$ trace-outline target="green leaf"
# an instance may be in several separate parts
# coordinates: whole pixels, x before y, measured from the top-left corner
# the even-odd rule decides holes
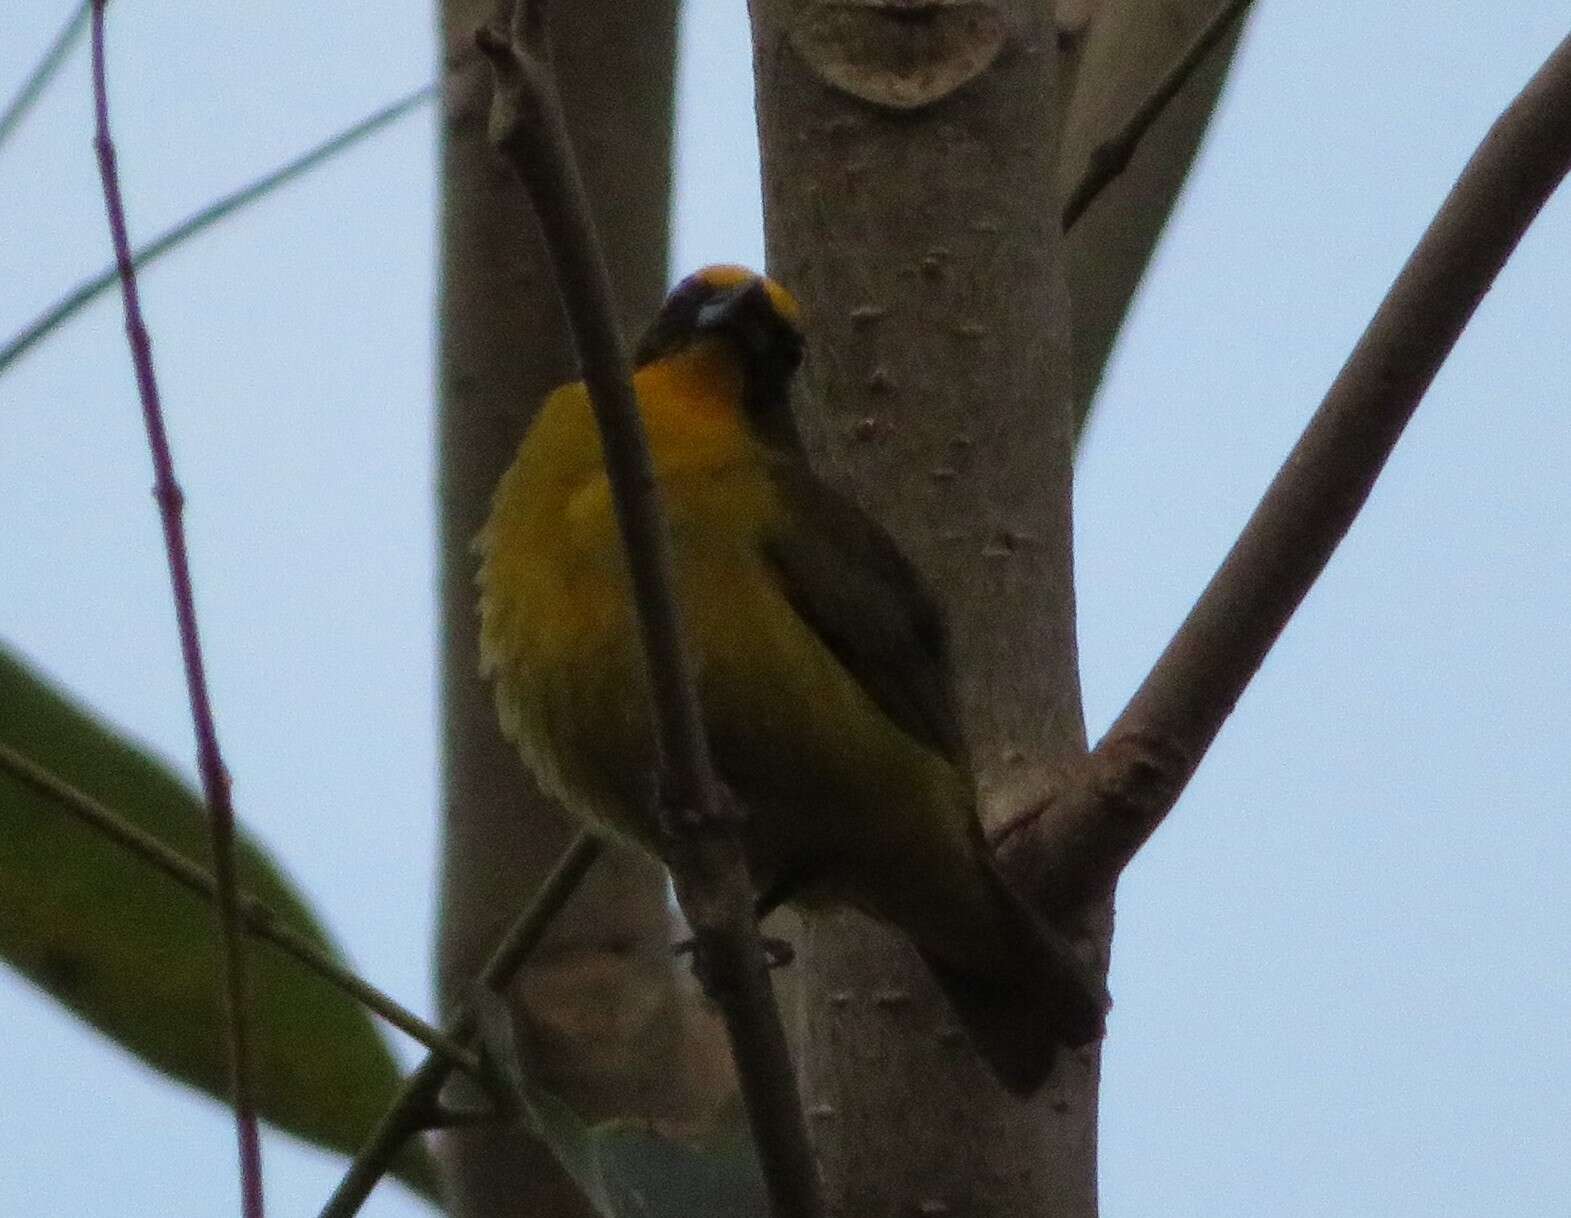
[[[0,769],[0,957],[83,1019],[159,1070],[228,1102],[228,1078],[215,917],[209,903],[88,828],[57,804]],[[277,1127],[329,1148],[353,1153],[399,1089],[399,1068],[372,1017],[353,1000],[270,945],[252,939],[248,953],[252,1014],[251,1035],[260,1115]],[[210,865],[204,805],[187,785],[0,648],[0,740],[204,868]],[[242,833],[237,843],[240,884],[302,935],[338,955],[303,899],[262,850]],[[413,1144],[396,1171],[411,1187],[433,1199],[438,1196],[435,1169],[422,1147]]]

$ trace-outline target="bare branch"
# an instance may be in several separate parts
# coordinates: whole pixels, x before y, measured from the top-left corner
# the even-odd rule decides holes
[[[327,952],[283,922],[280,914],[254,896],[241,891],[238,898],[240,919],[247,934],[275,945],[291,957],[451,1064],[479,1077],[482,1069],[477,1055],[332,958]],[[139,858],[184,887],[212,901],[217,899],[217,885],[209,873],[91,796],[68,783],[0,741],[0,768],[55,804],[77,817],[85,826]]]
[[[1046,804],[1030,809],[1004,830],[1001,850],[1011,869],[1050,905],[1067,908],[1110,891],[1120,872],[1171,808],[1252,676],[1354,520],[1410,417],[1486,291],[1534,217],[1571,167],[1571,42],[1568,36],[1494,125],[1462,173],[1230,553],[1145,681],[1087,761]]]
[[[234,852],[235,823],[229,776],[220,753],[202,659],[182,517],[183,495],[176,480],[154,372],[150,340],[142,315],[109,123],[104,44],[104,0],[93,0],[91,28],[93,93],[96,125],[95,147],[122,289],[127,331],[143,415],[155,471],[155,494],[160,510],[197,747],[198,768],[210,816],[210,829],[223,964],[232,1094],[238,1141],[244,1218],[263,1218],[263,1186],[260,1149],[249,1056],[245,945],[240,926]]]
[[[89,14],[89,0],[80,1],[0,115],[0,148],[4,145],[63,64],[86,25]]]
[[[1104,140],[1091,151],[1085,174],[1063,208],[1061,223],[1065,233],[1070,230],[1103,190],[1124,171],[1141,141],[1166,107],[1181,90],[1228,29],[1249,7],[1251,0],[1226,0],[1118,132]]]
[[[515,13],[510,37],[486,28],[476,36],[496,75],[491,124],[493,142],[524,185],[541,225],[596,416],[629,570],[655,703],[662,797],[671,813],[666,853],[680,904],[694,932],[706,987],[722,1008],[737,1062],[739,1081],[774,1212],[803,1218],[824,1213],[821,1185],[807,1133],[792,1065],[753,915],[753,892],[738,839],[715,778],[673,589],[670,537],[631,381],[631,368],[614,319],[610,280],[591,220],[548,62],[534,54],[545,33],[545,13],[531,5],[529,13]]]
[[[434,98],[438,87],[429,83],[384,106],[284,164],[236,190],[205,205],[134,252],[131,265],[139,271],[168,252],[233,213],[257,201]],[[113,264],[79,284],[0,346],[0,374],[18,358],[117,282],[120,268]]]
[[[381,1177],[388,1171],[409,1137],[440,1122],[438,1096],[452,1069],[452,1063],[433,1052],[416,1068],[322,1211],[319,1218],[353,1218]],[[545,931],[602,851],[601,839],[586,831],[575,838],[522,914],[515,921],[482,970],[480,984],[494,991],[502,991],[538,944]],[[478,1020],[473,1009],[462,1007],[451,1022],[450,1037],[466,1046],[478,1032]]]

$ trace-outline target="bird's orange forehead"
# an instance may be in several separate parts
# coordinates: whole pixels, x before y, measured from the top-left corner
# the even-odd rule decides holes
[[[690,278],[704,282],[716,290],[723,291],[756,281],[762,284],[775,311],[792,326],[800,326],[800,306],[792,293],[775,281],[744,266],[736,264],[716,264],[695,271]]]

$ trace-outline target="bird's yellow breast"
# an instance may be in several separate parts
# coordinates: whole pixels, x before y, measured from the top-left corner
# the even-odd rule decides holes
[[[575,382],[548,397],[498,488],[490,520],[479,538],[483,668],[494,673],[502,721],[547,789],[577,810],[593,813],[643,837],[643,826],[629,823],[630,775],[649,768],[646,682],[608,479],[586,389]],[[634,384],[672,528],[678,593],[689,636],[709,643],[701,651],[709,657],[730,644],[718,626],[720,600],[755,602],[771,593],[753,550],[756,537],[781,510],[760,454],[737,412],[741,385],[733,359],[702,343],[685,355],[639,370]]]
[[[970,849],[967,789],[953,765],[894,725],[796,612],[764,558],[763,538],[770,530],[792,526],[764,452],[739,418],[740,385],[731,360],[702,345],[637,373],[635,386],[672,529],[676,590],[716,764],[751,812],[747,844],[757,883],[766,887],[772,874],[834,870],[839,861],[902,858],[919,870],[930,852],[937,872]],[[569,807],[658,848],[654,817],[655,758],[647,679],[610,492],[585,389],[575,383],[548,398],[498,489],[490,521],[479,538],[483,667],[495,677],[500,718],[545,789]]]
[[[814,476],[792,432],[788,385],[804,343],[795,303],[783,288],[738,267],[710,267],[683,280],[647,332],[635,388],[671,530],[674,589],[716,770],[744,811],[739,830],[753,882],[765,904],[825,898],[847,902],[902,929],[922,952],[988,1061],[1016,1091],[1038,1086],[1053,1058],[1038,1030],[1047,1004],[1038,982],[1046,949],[1031,918],[990,867],[950,706],[938,611],[918,577],[875,523]],[[623,549],[593,414],[584,386],[575,383],[549,396],[502,479],[479,544],[482,667],[494,677],[501,722],[544,787],[569,809],[662,851],[651,698]]]

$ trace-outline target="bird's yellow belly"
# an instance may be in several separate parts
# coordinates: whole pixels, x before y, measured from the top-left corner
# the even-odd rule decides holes
[[[950,858],[965,852],[967,794],[954,766],[901,731],[884,715],[787,602],[762,557],[757,531],[774,506],[768,486],[709,470],[684,485],[679,477],[664,479],[672,510],[676,589],[716,768],[743,808],[749,861],[760,890],[798,878],[837,896],[837,873],[885,869],[893,858],[918,866],[929,851]],[[507,639],[494,639],[502,716],[543,785],[566,805],[659,850],[655,755],[647,678],[610,502],[583,491],[569,499],[558,528],[538,531],[536,552],[512,554],[523,586],[490,592],[519,596]]]

